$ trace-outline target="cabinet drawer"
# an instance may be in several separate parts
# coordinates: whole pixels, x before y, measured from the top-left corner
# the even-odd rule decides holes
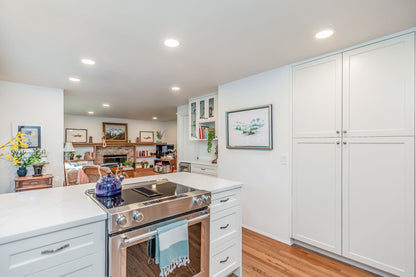
[[[44,270],[97,252],[105,250],[105,225],[103,221],[51,233],[17,241],[0,246],[0,276],[21,276]]]
[[[217,175],[217,171],[216,167],[208,166],[199,165],[195,164],[192,164],[191,168],[191,172],[194,173],[203,174],[208,175],[215,176]]]
[[[213,213],[221,211],[231,207],[237,206],[241,204],[241,190],[239,189],[237,190],[231,190],[213,194],[212,195],[211,213]]]
[[[211,244],[214,248],[220,244],[224,241],[226,242],[230,239],[237,236],[238,232],[238,219],[239,211],[238,207],[234,207],[211,215],[210,235],[211,239]]]
[[[105,250],[95,253],[91,255],[83,257],[79,259],[50,268],[26,276],[28,277],[67,277],[71,276],[72,277],[101,276],[105,276]]]
[[[230,274],[238,267],[239,259],[239,250],[237,238],[224,245],[224,247],[214,249],[211,255],[210,272],[210,276],[215,277],[221,277],[226,276]]]

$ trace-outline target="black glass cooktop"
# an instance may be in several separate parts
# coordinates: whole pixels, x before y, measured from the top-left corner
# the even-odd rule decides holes
[[[146,185],[142,185],[141,183],[137,183],[137,187],[134,187],[134,184],[129,184],[130,189],[123,189],[121,193],[113,196],[100,197],[95,195],[95,193],[91,193],[93,197],[108,209],[127,205],[137,203],[143,203],[148,205],[172,199],[184,197],[184,194],[190,192],[195,191],[195,189],[189,187],[167,181],[162,183],[150,183]]]

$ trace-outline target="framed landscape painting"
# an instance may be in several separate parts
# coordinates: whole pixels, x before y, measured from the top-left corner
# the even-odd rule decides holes
[[[140,142],[154,142],[154,132],[152,131],[140,131],[140,135],[139,133],[140,138]]]
[[[30,148],[41,148],[41,127],[39,126],[18,126],[18,131],[26,135],[24,136],[28,139],[25,141],[27,144],[29,149]]]
[[[104,131],[106,141],[110,141],[127,142],[128,138],[128,133],[127,124],[123,123],[108,123],[104,122],[103,125],[103,133]]]
[[[73,142],[78,143],[76,142],[86,143],[87,141],[87,129],[80,129],[66,128],[65,131],[65,138],[66,142],[70,142],[73,143]]]
[[[252,149],[269,150],[273,149],[272,124],[272,104],[268,105],[244,109],[237,110],[226,112],[227,140],[227,148],[232,149]]]

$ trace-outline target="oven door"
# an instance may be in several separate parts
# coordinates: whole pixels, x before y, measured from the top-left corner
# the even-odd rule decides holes
[[[160,272],[159,265],[149,262],[148,253],[148,243],[156,237],[155,224],[109,237],[108,269],[110,277],[120,277],[159,276]],[[183,277],[194,276],[209,277],[209,223],[210,213],[209,209],[200,211],[175,218],[174,220],[188,220],[188,229],[189,251],[190,264],[175,269],[169,276],[179,276]]]

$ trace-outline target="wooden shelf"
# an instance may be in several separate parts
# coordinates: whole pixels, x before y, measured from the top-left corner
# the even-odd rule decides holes
[[[95,161],[95,159],[77,159],[75,160],[65,160],[65,162],[70,162],[85,161]]]
[[[157,156],[155,155],[151,155],[149,156],[136,156],[136,160],[138,158],[152,158]]]
[[[154,168],[136,168],[136,171],[153,171]]]
[[[161,145],[165,145],[168,143],[164,142],[159,143],[151,142],[141,142],[135,143],[117,142],[107,142],[107,146],[148,146]],[[99,147],[101,146],[102,148],[102,143],[73,143],[71,144],[75,147],[92,147],[96,146]]]

